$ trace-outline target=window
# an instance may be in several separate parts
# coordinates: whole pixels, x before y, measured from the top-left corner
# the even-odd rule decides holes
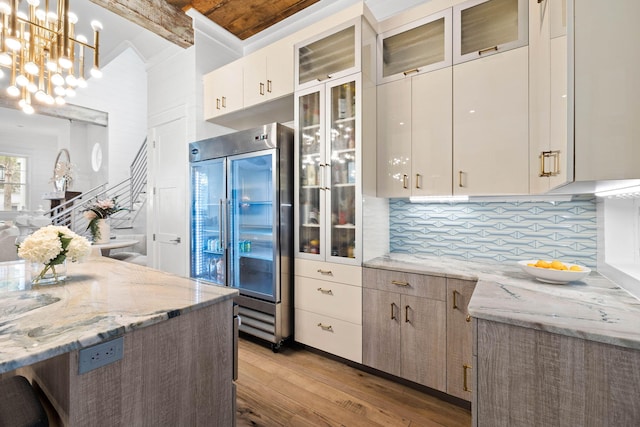
[[[0,210],[6,211],[17,210],[24,206],[27,206],[27,190],[26,185],[27,169],[27,159],[23,157],[0,155],[0,199],[2,200]]]

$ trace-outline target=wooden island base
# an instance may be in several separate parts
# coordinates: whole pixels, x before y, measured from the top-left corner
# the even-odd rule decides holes
[[[79,349],[21,368],[17,372],[33,380],[44,392],[57,412],[63,425],[70,426],[157,425],[232,426],[235,410],[235,386],[232,379],[233,359],[233,347],[232,300],[228,300],[186,313],[162,322],[124,334],[124,354],[121,360],[83,374],[78,374]]]

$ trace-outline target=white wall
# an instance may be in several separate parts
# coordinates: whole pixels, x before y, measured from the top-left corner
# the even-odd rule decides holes
[[[133,49],[129,48],[103,68],[103,77],[98,81],[91,77],[88,88],[77,90],[77,96],[68,102],[97,110],[108,112],[109,117],[108,134],[108,149],[103,151],[108,161],[106,167],[109,184],[114,185],[129,177],[129,168],[137,152],[147,135],[147,76],[146,67],[144,63]],[[96,140],[86,139],[85,144],[89,151]]]

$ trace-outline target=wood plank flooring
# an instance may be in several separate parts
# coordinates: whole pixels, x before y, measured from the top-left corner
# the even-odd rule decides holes
[[[279,353],[273,353],[268,346],[241,337],[239,341],[239,373],[237,383],[237,426],[302,426],[444,426],[467,427],[471,425],[470,411],[411,388],[368,373],[294,345],[284,346]]]

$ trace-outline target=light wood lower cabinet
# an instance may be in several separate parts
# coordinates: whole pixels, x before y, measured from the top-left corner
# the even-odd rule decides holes
[[[296,259],[296,267],[294,300],[295,308],[295,340],[299,342],[358,363],[362,362],[362,267],[329,263],[310,260]]]
[[[471,281],[447,278],[447,393],[465,400],[471,400],[473,366],[472,357],[472,324],[467,310],[468,304],[475,288],[475,282]]]
[[[638,426],[640,416],[640,351],[496,322],[477,319],[477,334],[474,338],[477,342],[477,383],[473,389],[478,403],[474,405],[473,422],[475,426],[508,427],[529,426]]]
[[[446,283],[444,278],[374,269],[366,267],[363,271],[363,364],[441,391],[446,391],[446,305],[445,300]]]

